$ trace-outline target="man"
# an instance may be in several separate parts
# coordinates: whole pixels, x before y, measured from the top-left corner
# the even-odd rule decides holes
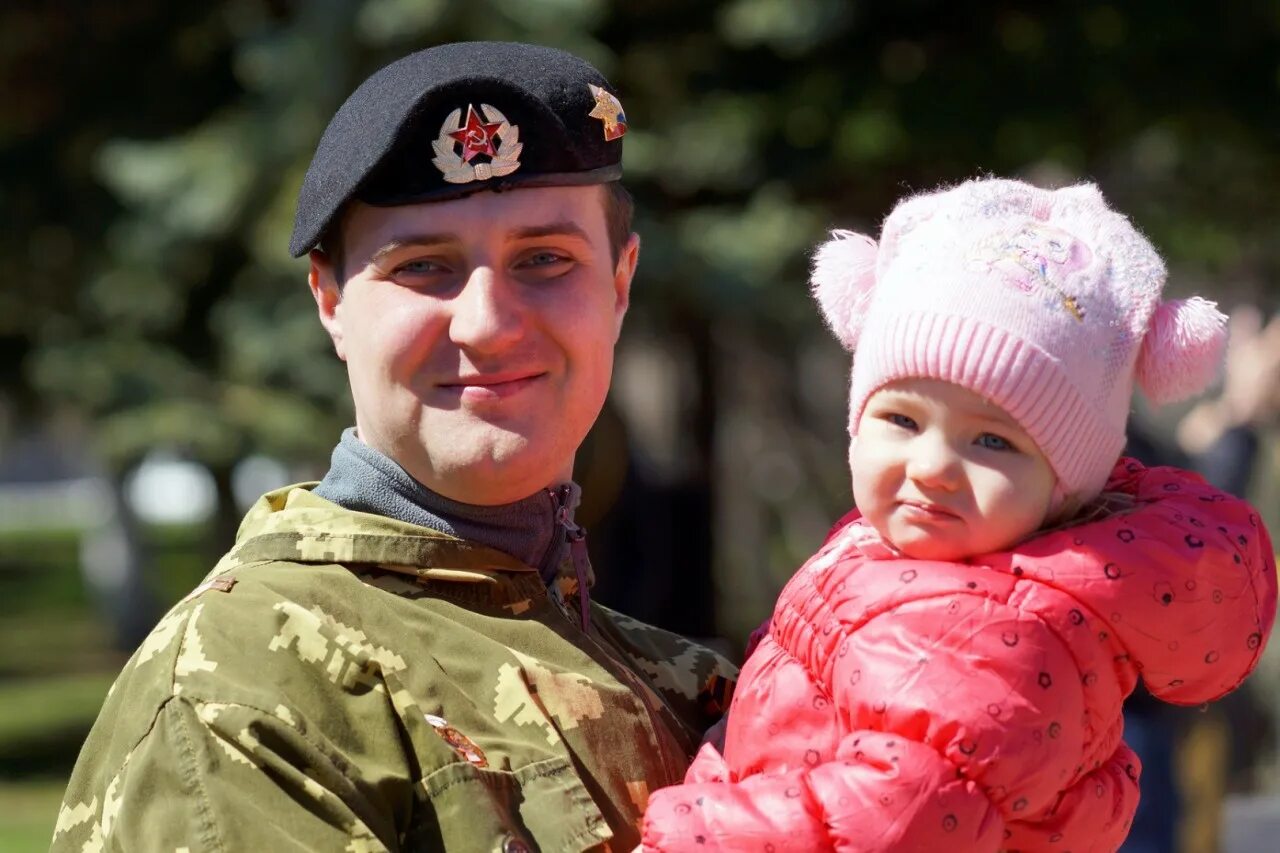
[[[208,578],[158,624],[119,677],[80,757],[55,829],[54,850],[532,850],[631,849],[648,792],[679,780],[704,731],[718,715],[733,668],[711,652],[589,602],[590,570],[581,528],[574,523],[573,456],[603,404],[638,251],[627,198],[618,186],[625,115],[600,72],[567,53],[528,45],[477,43],[440,46],[399,60],[367,80],[333,117],[301,189],[291,252],[310,255],[309,283],[323,324],[348,370],[358,424],[344,434],[322,483],[270,492],[246,517],[235,546]]]

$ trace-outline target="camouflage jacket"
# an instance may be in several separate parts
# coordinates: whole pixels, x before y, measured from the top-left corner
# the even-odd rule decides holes
[[[53,851],[176,851],[584,850],[631,850],[649,791],[679,781],[703,731],[715,720],[735,668],[707,649],[592,604],[589,632],[582,632],[571,569],[548,589],[535,570],[495,550],[391,519],[342,509],[296,486],[265,495],[246,517],[234,548],[203,582],[161,620],[120,674],[80,755],[57,820]]]

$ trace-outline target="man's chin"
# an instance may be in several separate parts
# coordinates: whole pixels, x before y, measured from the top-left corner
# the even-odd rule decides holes
[[[570,459],[557,464],[557,450],[519,435],[509,434],[494,437],[492,441],[476,443],[473,436],[467,446],[449,446],[437,441],[432,443],[442,446],[440,452],[433,454],[430,467],[437,485],[427,484],[439,491],[451,491],[469,496],[455,498],[470,503],[497,504],[519,500],[553,483],[572,464]]]

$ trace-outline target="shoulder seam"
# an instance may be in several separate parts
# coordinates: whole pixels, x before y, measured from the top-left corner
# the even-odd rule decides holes
[[[210,801],[199,774],[198,763],[195,759],[194,750],[187,731],[184,719],[180,714],[175,722],[175,728],[180,743],[179,758],[183,765],[187,778],[191,779],[195,803],[196,822],[201,841],[208,849],[220,851],[225,849],[218,834],[216,822],[211,812]],[[173,697],[181,702],[185,701],[178,697]]]

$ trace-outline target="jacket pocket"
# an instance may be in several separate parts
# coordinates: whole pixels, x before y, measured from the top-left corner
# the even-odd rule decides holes
[[[502,853],[523,853],[527,851],[583,851],[600,845],[614,834],[570,762],[564,757],[549,757],[513,770],[495,770],[460,761],[440,768],[421,780],[421,793],[427,803],[406,838],[406,850],[495,851]]]

